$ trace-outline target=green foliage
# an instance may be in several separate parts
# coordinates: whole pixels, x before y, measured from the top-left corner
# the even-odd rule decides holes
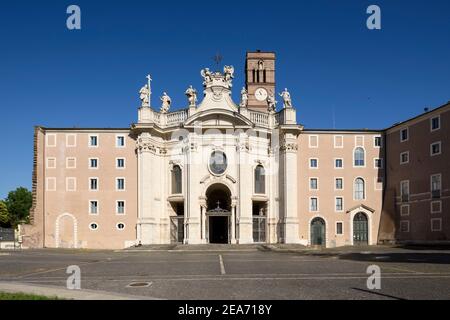
[[[56,297],[50,297],[37,295],[24,293],[12,293],[0,292],[0,300],[61,300]]]
[[[7,208],[9,218],[9,222],[12,227],[17,227],[17,225],[23,222],[28,222],[29,218],[29,212],[31,208],[32,204],[32,193],[25,188],[21,187],[13,191],[9,192],[8,196],[5,201]]]
[[[0,226],[7,227],[9,224],[9,216],[7,206],[5,202],[0,200]]]

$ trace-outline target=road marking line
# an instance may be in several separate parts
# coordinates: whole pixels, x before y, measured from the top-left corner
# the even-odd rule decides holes
[[[219,255],[219,259],[221,272],[222,275],[225,275],[226,273],[225,269],[222,255]]]

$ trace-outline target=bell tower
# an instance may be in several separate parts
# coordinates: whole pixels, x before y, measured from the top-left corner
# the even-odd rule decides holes
[[[254,110],[265,112],[268,112],[268,108],[267,97],[272,93],[276,96],[275,87],[275,63],[276,57],[274,52],[263,52],[258,50],[255,52],[247,52],[246,59],[246,87],[249,99],[248,102],[248,108]]]

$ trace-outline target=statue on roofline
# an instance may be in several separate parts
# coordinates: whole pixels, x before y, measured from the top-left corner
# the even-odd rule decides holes
[[[248,106],[248,93],[245,87],[243,87],[241,91],[241,98],[240,107],[242,107],[244,108]]]
[[[169,111],[171,104],[171,98],[166,94],[168,93],[164,92],[162,97],[160,97],[161,102],[162,100],[161,113],[167,113]]]
[[[185,93],[188,98],[190,108],[191,107],[195,107],[198,100],[197,99],[197,93],[196,89],[194,89],[192,85],[186,90],[186,92]]]
[[[149,100],[150,92],[148,84],[147,84],[141,88],[139,92],[140,96],[141,104],[142,107],[149,107]]]
[[[283,99],[284,107],[285,108],[292,108],[292,101],[291,96],[287,88],[285,88],[283,92],[279,94]]]

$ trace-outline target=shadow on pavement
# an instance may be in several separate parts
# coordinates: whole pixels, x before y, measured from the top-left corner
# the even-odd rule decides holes
[[[338,256],[339,259],[344,260],[350,260],[368,262],[379,262],[406,263],[418,263],[441,264],[450,264],[450,253],[371,253],[367,254],[363,253],[346,253]]]

